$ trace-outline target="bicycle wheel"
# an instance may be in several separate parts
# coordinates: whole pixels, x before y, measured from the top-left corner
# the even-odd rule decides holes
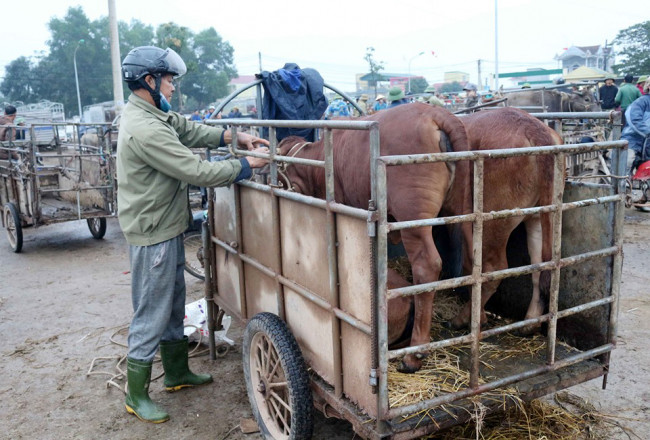
[[[205,280],[205,274],[203,252],[203,242],[201,233],[196,232],[185,233],[184,241],[185,255],[185,270],[190,274],[201,280]]]

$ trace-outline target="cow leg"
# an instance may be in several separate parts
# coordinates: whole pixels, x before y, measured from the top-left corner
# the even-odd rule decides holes
[[[542,228],[540,216],[536,215],[524,221],[526,227],[528,252],[531,260],[531,264],[538,264],[542,262]],[[545,306],[540,294],[540,272],[534,272],[532,275],[533,292],[525,318],[527,319],[536,318],[543,314]],[[522,328],[519,333],[523,335],[531,334],[539,329],[540,324],[527,326]]]
[[[487,256],[484,248],[483,271],[485,273],[508,268],[505,247],[500,252],[492,252]],[[500,280],[487,282],[482,284],[481,297],[481,303],[480,322],[481,326],[487,323],[487,317],[485,311],[485,306],[500,284]],[[471,321],[471,298],[464,306],[457,316],[450,321],[451,328],[456,329],[460,329],[469,326]]]
[[[432,227],[410,229],[402,231],[402,238],[412,269],[414,285],[437,281],[442,267],[442,261],[432,239]],[[422,345],[429,342],[433,309],[434,292],[427,292],[415,296],[415,314],[410,346]],[[409,373],[417,371],[421,368],[424,355],[420,353],[405,355],[398,370],[402,372]]]

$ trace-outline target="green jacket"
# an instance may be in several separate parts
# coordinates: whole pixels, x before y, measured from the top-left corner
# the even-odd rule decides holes
[[[630,104],[642,95],[636,86],[630,83],[624,83],[619,89],[615,98],[615,103],[620,106],[624,112]]]
[[[133,93],[123,111],[120,123],[117,148],[118,212],[119,223],[127,241],[131,245],[144,246],[156,244],[178,236],[187,229],[191,215],[189,205],[187,184],[205,187],[224,186],[233,183],[242,169],[242,163],[238,160],[214,162],[203,161],[187,147],[217,147],[220,141],[223,129],[195,123],[174,112],[164,113]]]

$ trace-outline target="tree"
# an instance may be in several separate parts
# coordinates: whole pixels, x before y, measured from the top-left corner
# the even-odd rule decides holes
[[[25,57],[19,57],[6,66],[5,71],[6,79],[2,83],[0,87],[0,92],[5,96],[11,97],[12,101],[20,101],[28,103],[34,100],[35,94],[32,72],[32,67],[29,59]]]
[[[367,47],[366,56],[365,54],[364,58],[368,63],[371,76],[372,79],[368,81],[370,85],[374,87],[375,93],[375,98],[377,95],[377,84],[382,78],[379,72],[384,69],[384,65],[383,61],[375,61],[374,56],[375,51],[374,47]]]
[[[421,77],[414,77],[416,78],[411,78],[410,82],[411,92],[414,93],[423,93],[429,85],[425,78]]]
[[[629,73],[641,75],[650,72],[650,50],[647,49],[650,47],[650,21],[645,21],[620,31],[614,41],[614,43],[618,48],[618,55],[623,56],[621,62],[612,66],[614,70],[617,74],[624,74]]]
[[[51,36],[47,43],[49,47],[48,53],[40,58],[29,59],[22,57],[12,61],[6,67],[6,74],[0,85],[0,92],[7,101],[36,101],[44,99],[63,103],[68,117],[77,113],[77,97],[73,62],[75,51],[79,83],[80,98],[82,106],[113,100],[112,75],[108,18],[104,17],[94,21],[88,20],[81,7],[70,7],[63,18],[52,18],[48,24]],[[117,23],[120,36],[120,51],[123,58],[133,47],[149,45],[172,48],[183,58],[188,67],[188,74],[180,80],[176,90],[179,101],[177,108],[182,111],[183,104],[181,97],[185,96],[196,105],[204,105],[228,94],[228,82],[237,75],[233,62],[233,49],[212,27],[195,35],[189,28],[172,23],[166,23],[157,27],[155,33],[153,27],[133,19],[129,24],[122,22]]]
[[[445,82],[440,88],[440,92],[445,93],[455,92],[459,92],[462,91],[463,87],[458,81],[455,81],[451,82]]]
[[[213,27],[197,33],[193,40],[193,58],[185,61],[188,66],[188,74],[183,78],[184,90],[188,97],[194,101],[196,107],[204,107],[218,98],[225,96],[229,93],[228,84],[231,79],[237,76],[237,72],[233,64],[233,58],[234,50],[230,44],[221,38]]]

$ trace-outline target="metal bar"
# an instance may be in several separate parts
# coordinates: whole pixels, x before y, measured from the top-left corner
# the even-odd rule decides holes
[[[627,144],[627,141],[612,141],[608,142],[603,142],[576,144],[543,146],[512,149],[499,149],[462,152],[436,153],[403,155],[394,155],[382,156],[378,159],[390,166],[410,164],[440,162],[453,162],[465,160],[475,160],[481,157],[492,159],[525,156],[532,156],[561,153],[572,154],[583,152],[606,150],[609,149],[623,147]]]
[[[212,285],[211,268],[211,247],[210,232],[208,222],[204,221],[201,226],[204,264],[204,273],[205,277],[204,284],[204,297],[206,301],[207,313],[207,319],[209,350],[209,355],[211,360],[216,360],[216,354],[215,325],[215,317],[213,303],[213,294],[214,290]]]
[[[373,126],[378,125],[377,121],[361,121],[339,120],[304,120],[300,121],[280,120],[262,120],[240,119],[210,119],[203,122],[209,125],[226,125],[238,127],[265,127],[288,128],[314,128],[323,129],[327,128],[334,129],[361,130],[368,130]]]
[[[451,402],[506,386],[535,376],[549,372],[556,371],[560,369],[603,354],[610,351],[615,347],[611,344],[606,344],[594,349],[579,353],[556,362],[555,364],[542,366],[519,374],[513,375],[491,382],[481,385],[475,389],[468,388],[462,391],[447,394],[413,404],[392,409],[384,414],[380,413],[380,418],[390,419],[406,415],[442,405]]]
[[[568,316],[580,313],[587,310],[614,302],[616,300],[611,296],[609,296],[604,298],[587,303],[586,303],[566,309],[558,311],[557,315],[558,319],[564,318]]]
[[[564,154],[559,154],[554,156],[554,167],[552,203],[558,208],[552,215],[552,261],[556,262],[556,267],[551,273],[551,279],[549,305],[549,311],[550,319],[548,323],[547,340],[547,364],[552,365],[555,361],[555,354],[557,330],[557,320],[559,293],[560,275],[562,224],[562,204],[564,189],[564,178],[566,162]]]
[[[65,192],[69,192],[73,191],[78,192],[92,190],[111,189],[114,187],[110,186],[101,186],[97,187],[80,188],[74,189],[64,189],[60,188],[50,189],[44,189],[40,190],[40,193],[44,193]]]
[[[436,226],[452,224],[468,221],[473,221],[478,215],[485,221],[510,217],[515,216],[528,216],[537,214],[557,211],[557,206],[550,205],[537,207],[508,209],[486,213],[475,213],[462,215],[416,220],[396,222],[392,222],[388,223],[389,230],[392,231],[425,226]],[[621,195],[613,195],[611,196],[606,196],[572,202],[562,203],[562,211],[594,205],[621,201]]]
[[[610,112],[548,112],[546,113],[530,113],[530,115],[539,119],[567,119],[571,120],[574,119],[578,120],[585,119],[610,119]]]
[[[377,241],[377,263],[376,267],[377,275],[377,309],[376,320],[373,324],[376,328],[376,339],[371,342],[377,344],[377,363],[379,368],[378,377],[377,409],[379,416],[376,422],[376,429],[380,432],[386,431],[386,424],[381,415],[386,414],[390,409],[388,394],[388,333],[387,324],[388,320],[387,301],[387,236],[388,232],[387,223],[387,173],[386,164],[380,160],[377,160],[376,188],[378,220]]]
[[[325,200],[308,196],[294,192],[259,184],[251,181],[242,181],[237,184],[255,189],[263,192],[276,194],[276,196],[299,202],[311,206],[326,209],[326,205],[330,205],[332,212],[345,215],[364,220],[368,220],[370,218],[374,218],[374,213],[367,210],[352,207],[342,204],[334,202],[328,202]]]
[[[611,294],[613,300],[610,309],[608,335],[608,339],[612,345],[616,345],[618,330],[618,316],[620,304],[620,286],[622,274],[623,255],[622,251],[614,255],[612,267]],[[613,245],[622,250],[623,242],[623,236],[624,216],[625,208],[623,198],[618,203],[614,205],[613,232]],[[627,162],[627,154],[632,153],[626,150],[614,149],[612,156],[612,166],[615,171],[615,174],[620,176],[624,175]],[[615,192],[620,195],[625,195],[625,179],[614,178],[613,181]],[[621,115],[617,112],[614,116],[615,129],[620,133],[620,125]],[[606,387],[608,374],[606,373],[603,378],[602,389]],[[608,353],[605,360],[608,369],[609,367],[610,355]]]
[[[452,346],[472,343],[474,338],[472,334],[468,334],[462,336],[431,342],[417,346],[410,346],[399,349],[388,351],[388,359],[390,360],[402,357],[408,354],[414,354],[420,352],[430,352],[435,350]]]
[[[324,145],[325,173],[326,205],[326,234],[328,266],[328,290],[330,297],[333,310],[338,309],[340,304],[338,284],[338,260],[336,240],[337,240],[336,223],[336,218],[329,203],[335,200],[334,168],[333,155],[333,138],[331,129],[325,128],[323,133]],[[333,312],[330,317],[332,329],[333,359],[333,364],[334,374],[333,381],[335,396],[340,399],[343,395],[343,390],[341,332],[341,323]]]
[[[472,276],[465,276],[456,278],[392,289],[388,290],[388,300],[401,296],[410,296],[433,290],[437,291],[471,285],[474,280]],[[552,261],[495,271],[481,274],[480,279],[482,283],[516,276],[525,275],[544,270],[553,270],[557,268],[557,263]],[[621,248],[614,246],[573,256],[564,258],[560,260],[559,267],[563,268],[578,264],[590,260],[617,254],[621,252]]]
[[[473,251],[472,276],[473,280],[471,292],[471,335],[472,337],[471,348],[470,388],[475,388],[479,387],[480,347],[479,343],[481,330],[482,288],[480,277],[482,269],[483,218],[479,215],[483,211],[484,197],[484,159],[480,158],[474,162],[473,195],[473,210],[476,215],[476,219],[473,224]]]
[[[280,221],[280,203],[278,194],[274,191],[270,191],[271,197],[271,209],[272,235],[271,239],[275,247],[275,255],[272,269],[277,273],[281,273],[282,269],[282,241]],[[278,307],[278,315],[282,320],[286,322],[285,296],[284,287],[274,276],[276,285],[276,295]],[[270,145],[271,157],[273,158],[277,151],[276,129],[272,126],[269,131],[270,135]],[[278,182],[277,162],[272,161],[270,171],[271,185],[277,188]],[[258,86],[258,93],[260,92]]]

